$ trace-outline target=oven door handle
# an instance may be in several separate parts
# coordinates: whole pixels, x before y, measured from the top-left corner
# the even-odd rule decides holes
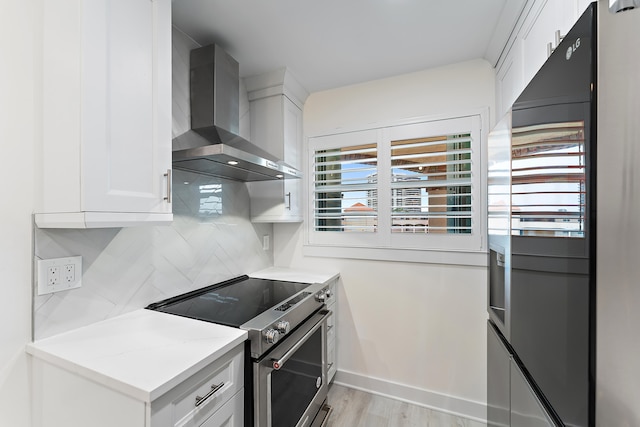
[[[312,328],[299,340],[283,355],[278,359],[272,359],[272,366],[274,370],[279,370],[298,349],[319,329],[326,320],[332,313],[329,309],[313,328]]]

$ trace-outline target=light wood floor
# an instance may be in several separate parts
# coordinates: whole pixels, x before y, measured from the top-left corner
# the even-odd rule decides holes
[[[486,424],[471,420],[462,418],[404,402],[333,384],[329,388],[328,403],[334,408],[328,422],[328,427],[486,427]]]

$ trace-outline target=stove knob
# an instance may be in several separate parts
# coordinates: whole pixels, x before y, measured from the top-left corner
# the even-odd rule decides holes
[[[282,320],[277,323],[275,327],[280,334],[285,335],[290,331],[290,324],[287,320]]]
[[[269,344],[273,344],[277,343],[280,337],[280,333],[276,330],[274,329],[270,329],[265,332],[265,341]]]
[[[316,301],[320,302],[324,302],[326,299],[326,293],[323,291],[322,291],[317,294],[316,295]]]
[[[330,289],[327,289],[325,293],[327,299],[331,297],[332,293]]]

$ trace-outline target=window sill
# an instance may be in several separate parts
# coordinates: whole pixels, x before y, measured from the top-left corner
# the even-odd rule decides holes
[[[315,245],[305,245],[303,248],[303,255],[313,257],[341,258],[352,259],[373,260],[397,262],[423,263],[453,265],[476,266],[487,267],[487,251],[467,251],[433,250],[395,249],[386,248],[366,247],[323,246]]]

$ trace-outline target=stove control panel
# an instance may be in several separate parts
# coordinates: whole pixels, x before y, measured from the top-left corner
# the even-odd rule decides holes
[[[280,311],[286,311],[292,307],[296,304],[303,300],[309,295],[312,294],[309,292],[301,292],[300,294],[295,297],[288,300],[286,302],[275,308],[275,310]]]
[[[332,297],[328,285],[318,283],[307,285],[305,289],[267,310],[240,327],[249,332],[249,338],[251,349],[251,357],[255,359],[261,358],[273,347],[287,339],[295,329],[303,323],[312,315],[326,306],[326,300]]]

